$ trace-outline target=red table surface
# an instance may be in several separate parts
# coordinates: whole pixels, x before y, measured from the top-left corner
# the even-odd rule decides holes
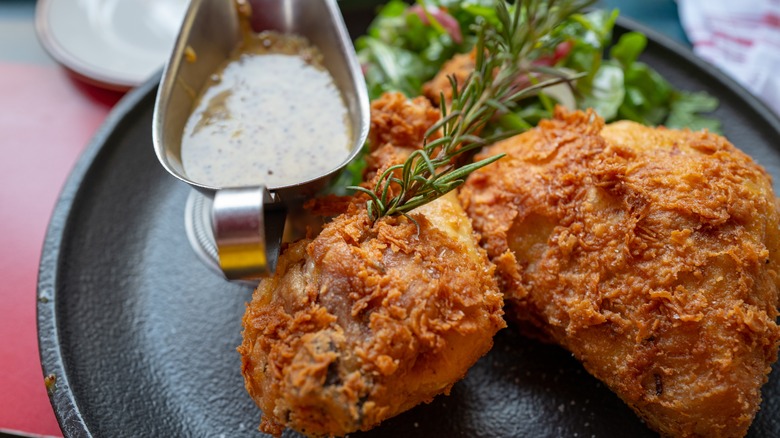
[[[36,319],[36,290],[38,266],[47,225],[57,198],[71,168],[95,131],[120,96],[113,93],[91,88],[71,79],[65,71],[58,67],[0,63],[0,194],[0,340],[0,432],[34,435],[62,436],[45,389],[38,349]]]

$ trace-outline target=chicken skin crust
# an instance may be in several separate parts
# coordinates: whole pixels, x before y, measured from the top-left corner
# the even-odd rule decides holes
[[[429,81],[424,84],[422,88],[423,95],[436,105],[440,105],[442,96],[445,102],[451,101],[453,92],[452,83],[453,79],[459,90],[474,70],[476,65],[476,51],[472,50],[470,53],[457,54],[443,64],[440,71]]]
[[[656,431],[671,437],[744,437],[761,403],[760,390],[777,356],[780,331],[777,325],[779,252],[780,246],[778,204],[767,172],[721,136],[709,133],[650,128],[631,122],[619,122],[606,126],[593,112],[566,112],[558,108],[554,119],[542,122],[537,128],[487,148],[477,159],[504,152],[508,155],[491,167],[472,173],[459,195],[491,259],[495,263],[510,314],[521,326],[572,351],[590,373],[604,382]]]
[[[502,297],[486,254],[478,245],[470,223],[454,193],[411,211],[409,217],[393,217],[370,221],[364,204],[357,200],[343,213],[327,224],[318,236],[292,244],[281,255],[275,276],[259,283],[243,319],[242,370],[248,392],[263,412],[260,430],[279,436],[286,426],[311,436],[341,435],[374,427],[380,422],[450,390],[454,383],[464,377],[468,369],[492,347],[494,333],[504,326]],[[386,133],[374,132],[385,142],[374,151],[371,162],[380,170],[406,156],[411,149],[393,147],[390,142],[407,137],[412,144],[417,137],[407,132],[390,133],[402,122],[404,111],[416,112],[414,106],[422,104],[393,96],[379,103],[374,114],[387,122],[391,110],[401,115],[396,123],[385,123]]]

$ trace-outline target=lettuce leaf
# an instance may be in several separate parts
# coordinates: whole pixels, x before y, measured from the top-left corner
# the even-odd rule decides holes
[[[665,125],[671,128],[707,129],[720,133],[720,122],[704,114],[713,111],[718,105],[717,99],[704,93],[677,90],[653,68],[639,60],[647,45],[647,37],[637,32],[626,32],[612,46],[612,34],[619,11],[596,10],[583,14],[574,14],[538,45],[540,49],[531,62],[550,62],[552,66],[583,74],[575,83],[575,96],[578,108],[593,108],[607,121],[626,119],[649,125]],[[416,4],[410,5],[400,0],[392,0],[382,7],[367,33],[355,41],[372,100],[387,91],[399,91],[410,97],[419,96],[423,84],[432,78],[454,54],[468,52],[474,45],[473,27],[478,20],[497,21],[494,0],[418,0]],[[543,118],[551,116],[550,96],[542,96],[523,103],[513,114],[504,114],[496,121],[497,128],[527,129]],[[431,11],[454,18],[462,36],[458,42],[452,32],[436,21]],[[563,52],[548,48],[566,48]]]

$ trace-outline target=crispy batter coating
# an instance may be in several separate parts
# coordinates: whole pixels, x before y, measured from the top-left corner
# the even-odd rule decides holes
[[[373,151],[386,144],[390,144],[396,147],[411,148],[421,148],[424,134],[440,117],[440,111],[433,107],[428,100],[423,97],[418,97],[410,100],[401,93],[395,92],[390,92],[383,95],[371,103],[371,124],[369,134],[369,143]]]
[[[312,436],[337,435],[368,429],[390,417],[448,391],[492,345],[493,335],[503,326],[503,301],[485,251],[478,247],[471,225],[454,193],[410,212],[417,224],[404,217],[384,218],[371,224],[364,204],[357,203],[325,226],[319,236],[292,244],[280,257],[276,275],[259,283],[243,319],[242,368],[247,390],[263,412],[260,430],[279,436],[286,426]],[[382,168],[408,155],[409,148],[394,148],[390,142],[413,138],[408,130],[399,130],[395,121],[374,132],[386,141],[373,154],[373,163]],[[397,108],[410,111],[415,103],[407,100]],[[389,116],[377,110],[377,117]]]
[[[559,109],[554,120],[542,122],[538,128],[490,147],[479,158],[503,152],[509,155],[492,166],[470,175],[460,197],[496,268],[513,317],[571,351],[593,375],[605,383],[655,429],[667,437],[743,437],[760,405],[760,390],[777,356],[780,331],[777,325],[780,254],[780,216],[768,173],[722,137],[709,133],[649,128],[628,121],[606,125],[592,112],[566,113]]]
[[[451,59],[444,63],[441,69],[433,79],[423,85],[422,93],[431,101],[439,105],[443,93],[445,101],[450,101],[452,97],[452,85],[450,81],[450,77],[454,78],[459,87],[465,82],[469,75],[473,72],[476,65],[476,51],[472,50],[471,52],[463,54],[456,54]]]
[[[422,148],[426,131],[440,118],[440,111],[434,108],[426,98],[420,97],[409,99],[401,93],[395,92],[387,92],[371,103],[371,123],[368,143],[372,152],[366,158],[366,165],[364,179],[369,182],[376,177],[378,171],[390,165],[403,162],[412,150]]]

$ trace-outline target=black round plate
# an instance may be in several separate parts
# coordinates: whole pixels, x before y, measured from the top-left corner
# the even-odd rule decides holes
[[[156,160],[151,142],[152,116],[157,80],[151,81],[127,96],[109,117],[69,177],[50,224],[41,261],[38,295],[39,338],[44,374],[57,377],[50,398],[65,436],[138,436],[257,437],[260,412],[244,390],[236,348],[241,339],[241,319],[251,288],[226,282],[201,263],[188,244],[184,226],[184,204],[190,189],[166,173]],[[591,376],[564,349],[523,339],[511,327],[500,332],[492,349],[449,394],[389,420],[370,432],[353,436],[392,437],[643,437],[656,436],[617,397]],[[725,134],[778,178],[780,171],[780,124],[769,110],[732,81],[673,42],[633,22],[621,20],[617,33],[636,28],[651,37],[644,59],[677,86],[688,90],[705,90],[721,99],[716,115],[724,122]],[[750,431],[751,438],[780,436],[780,372],[775,371],[763,389],[764,403]],[[364,30],[367,17],[346,17],[356,32]]]

